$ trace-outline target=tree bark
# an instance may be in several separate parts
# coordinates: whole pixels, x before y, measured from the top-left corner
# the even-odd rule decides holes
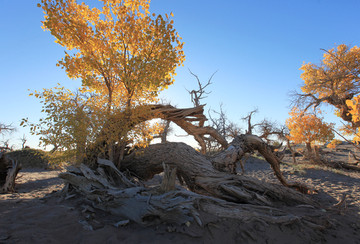
[[[136,183],[130,182],[110,161],[99,159],[97,170],[92,170],[83,164],[78,168],[73,167],[59,176],[68,182],[62,193],[73,195],[73,190],[77,191],[93,203],[93,207],[101,209],[112,214],[135,222],[144,225],[152,225],[164,222],[189,225],[194,222],[201,226],[205,224],[201,218],[199,212],[205,212],[221,218],[228,218],[237,219],[245,222],[250,221],[257,221],[274,224],[289,224],[296,221],[301,224],[302,216],[294,216],[292,210],[281,210],[276,207],[276,201],[280,201],[281,205],[285,204],[290,205],[294,204],[296,209],[310,206],[303,203],[315,206],[313,202],[303,195],[288,188],[277,185],[266,185],[256,180],[246,177],[239,177],[219,172],[213,171],[211,164],[208,160],[206,165],[195,163],[193,170],[188,172],[199,188],[194,190],[206,193],[214,192],[216,197],[221,195],[222,199],[195,193],[176,186],[175,189],[165,189],[161,186],[146,188]],[[205,156],[192,150],[183,143],[166,143],[169,152],[181,154],[186,153],[183,170],[190,166],[188,164],[189,152],[197,155],[191,156],[203,161]],[[173,182],[174,171],[169,172],[169,179]],[[154,147],[151,151],[157,153]],[[156,164],[149,161],[152,165]]]
[[[197,193],[205,195],[212,196],[234,202],[248,203],[260,205],[270,205],[274,201],[282,201],[287,203],[302,202],[310,203],[309,199],[303,195],[295,191],[277,186],[262,183],[254,179],[244,176],[229,174],[236,171],[235,164],[245,153],[254,150],[259,151],[271,165],[279,181],[285,186],[298,189],[302,191],[307,191],[306,187],[300,184],[290,184],[286,181],[281,172],[279,162],[268,146],[259,138],[253,135],[243,135],[236,138],[227,149],[213,157],[208,157],[201,154],[189,146],[183,143],[171,143],[150,145],[149,147],[139,150],[126,157],[122,163],[121,168],[122,171],[128,170],[136,176],[143,180],[151,179],[155,175],[163,171],[162,163],[172,166],[177,168],[177,174],[180,180],[185,183],[190,190]]]
[[[9,159],[2,153],[0,153],[0,193],[4,193],[13,192],[15,189],[15,183],[16,177],[18,173],[21,168],[20,164],[15,160]]]
[[[138,124],[145,121],[158,118],[173,122],[180,127],[190,135],[192,135],[203,149],[205,145],[204,135],[209,135],[219,142],[220,145],[224,148],[228,148],[228,143],[225,138],[218,133],[218,131],[211,127],[207,126],[198,126],[191,123],[196,122],[201,124],[208,119],[203,115],[204,109],[203,105],[197,107],[184,109],[179,109],[169,105],[164,105],[158,104],[156,105],[144,105],[136,107],[132,110],[132,117],[130,123],[123,114],[124,112],[115,113],[107,122],[104,126],[102,131],[98,137],[96,142],[87,149],[87,161],[94,161],[98,157],[104,157],[104,147],[107,143],[104,138],[107,138],[109,133],[113,136],[114,133],[119,134],[119,138],[125,134],[125,130],[129,131],[132,129]],[[116,162],[122,161],[119,157],[112,159]],[[125,129],[120,129],[127,125]],[[118,143],[122,143],[120,140]]]

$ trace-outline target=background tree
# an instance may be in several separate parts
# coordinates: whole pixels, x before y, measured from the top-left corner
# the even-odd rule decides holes
[[[57,87],[50,89],[45,89],[41,92],[36,91],[30,94],[42,100],[42,111],[48,114],[46,118],[40,119],[39,123],[32,123],[24,118],[20,125],[30,127],[30,132],[40,136],[41,145],[46,146],[53,146],[53,151],[60,150],[64,151],[69,157],[76,156],[78,163],[85,157],[85,149],[91,141],[94,141],[103,122],[100,120],[105,119],[101,112],[105,107],[101,108],[97,106],[100,97],[91,95],[89,92],[87,95],[85,89],[80,89],[76,92],[72,92],[64,87]]]
[[[223,108],[223,104],[220,104],[219,111],[213,110],[209,110],[208,112],[209,122],[209,126],[213,128],[224,138],[229,141],[233,140],[233,139],[241,134],[241,129],[238,125],[231,121],[230,121],[226,115],[226,113]],[[220,151],[223,147],[216,139],[210,136],[209,137],[205,137],[206,143],[206,152],[208,153],[212,153]]]
[[[312,144],[318,142],[324,143],[330,141],[334,138],[334,134],[332,130],[334,124],[329,124],[325,122],[314,114],[309,113],[305,113],[294,107],[290,113],[289,112],[290,117],[286,121],[286,125],[290,131],[289,141],[290,140],[297,144],[305,143],[308,154],[311,158],[313,155]]]
[[[18,139],[22,142],[21,143],[22,149],[25,149],[25,145],[27,141],[27,139],[24,133],[23,136]]]
[[[11,132],[15,130],[15,128],[13,126],[4,124],[5,123],[0,123],[0,134],[2,134],[6,132]]]
[[[161,142],[162,143],[166,143],[168,141],[167,138],[168,136],[172,131],[173,130],[171,126],[170,127],[171,121],[167,120],[161,120],[158,125],[158,135],[154,135],[153,138],[160,138]]]
[[[329,51],[324,50],[324,57],[321,63],[318,65],[310,63],[303,64],[300,69],[304,72],[300,75],[304,82],[304,84],[301,88],[303,94],[296,94],[296,100],[295,105],[305,109],[305,111],[312,106],[316,107],[323,103],[329,104],[335,107],[337,115],[354,126],[359,128],[360,124],[360,121],[355,122],[352,118],[352,114],[349,113],[350,109],[346,101],[352,99],[360,93],[360,49],[356,46],[351,48],[345,44],[341,44],[335,48],[328,50]]]

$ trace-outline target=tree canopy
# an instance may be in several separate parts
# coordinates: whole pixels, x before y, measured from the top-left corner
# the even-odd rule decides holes
[[[43,110],[48,116],[37,124],[30,124],[33,132],[42,135],[41,140],[46,144],[59,144],[69,149],[75,149],[83,151],[89,142],[93,143],[100,138],[107,150],[114,150],[114,147],[123,147],[128,143],[138,139],[138,135],[150,136],[142,129],[136,129],[132,124],[132,119],[140,116],[133,114],[134,108],[140,105],[156,102],[158,93],[174,82],[175,69],[182,64],[185,59],[183,51],[183,42],[173,26],[172,14],[163,16],[149,13],[149,0],[101,0],[101,8],[92,7],[83,3],[79,4],[76,0],[43,0],[37,5],[44,10],[45,18],[42,22],[44,29],[49,31],[56,38],[55,42],[66,48],[64,57],[56,64],[65,70],[69,78],[81,80],[82,86],[76,93],[63,88],[44,89],[41,93],[36,91],[31,94],[43,100]],[[110,124],[115,120],[122,120],[121,127]],[[144,128],[150,129],[151,125],[147,124]]]
[[[290,131],[290,135],[287,137],[296,144],[301,143],[306,143],[308,148],[311,149],[311,144],[317,142],[326,142],[330,141],[334,138],[334,134],[332,131],[333,124],[329,124],[322,121],[322,119],[318,117],[314,114],[309,113],[305,113],[297,108],[295,108],[289,113],[290,117],[286,120],[286,124]]]
[[[59,44],[66,48],[65,57],[59,61],[57,65],[64,68],[70,78],[81,78],[83,86],[108,97],[108,108],[146,101],[152,101],[158,92],[174,82],[175,69],[184,62],[183,44],[180,37],[173,27],[173,22],[167,14],[165,18],[161,15],[149,14],[149,0],[120,0],[116,1],[102,0],[103,8],[91,8],[84,3],[79,4],[74,0],[42,0],[40,5],[45,12],[45,19],[42,23],[45,30],[49,30]]]
[[[346,101],[351,99],[360,93],[360,49],[356,46],[350,48],[348,45],[342,44],[335,48],[328,50],[324,50],[324,57],[321,63],[317,65],[310,63],[303,64],[300,69],[304,72],[300,75],[305,84],[301,87],[303,94],[297,94],[297,106],[302,105],[306,110],[313,106],[317,107],[324,102],[333,106],[337,109],[337,115],[341,117],[344,120],[351,123],[355,126],[359,126],[360,122],[352,120],[352,114],[348,112],[350,109]]]

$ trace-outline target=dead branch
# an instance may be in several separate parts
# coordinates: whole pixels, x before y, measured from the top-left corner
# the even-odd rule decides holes
[[[206,92],[205,89],[206,88],[210,85],[212,84],[211,81],[213,77],[216,73],[217,71],[212,74],[208,81],[205,85],[200,81],[199,77],[195,74],[189,69],[189,71],[196,79],[198,83],[198,90],[190,90],[192,91],[187,90],[191,96],[191,100],[194,105],[194,107],[197,107],[201,105],[200,100],[205,98],[207,97],[203,95],[207,95],[211,93],[212,92]]]
[[[248,129],[246,130],[246,134],[251,134],[249,135],[253,134],[252,132],[253,128],[257,125],[252,125],[251,122],[252,116],[259,111],[257,110],[259,109],[255,109],[253,110],[246,116],[241,119],[245,121],[246,121],[248,125]]]
[[[117,172],[115,167],[110,161],[103,160],[94,171],[84,165],[79,168],[70,168],[67,172],[61,173],[60,177],[66,181],[68,186],[64,188],[64,194],[74,194],[68,191],[72,189],[94,203],[93,207],[103,210],[123,219],[130,220],[143,225],[151,225],[163,223],[189,224],[194,222],[201,226],[205,224],[198,211],[203,211],[221,218],[230,218],[245,221],[258,221],[270,224],[283,224],[301,221],[302,217],[295,216],[291,211],[281,210],[271,205],[273,201],[279,201],[287,205],[303,203],[297,207],[313,205],[315,204],[303,195],[290,189],[276,185],[265,185],[258,181],[244,176],[230,176],[219,172],[208,179],[202,175],[195,176],[196,171],[206,165],[195,164],[195,173],[192,174],[199,185],[204,193],[212,191],[223,197],[227,196],[225,200],[202,194],[194,193],[176,186],[174,190],[163,192],[160,187],[145,188],[135,184],[130,185],[122,180],[126,177],[121,172]],[[181,148],[188,150],[182,143],[167,143],[158,145],[172,145],[175,151],[179,149],[181,154],[185,152]],[[202,169],[210,173],[211,164]],[[185,164],[180,170],[184,175],[184,169],[190,166]],[[185,158],[191,154],[185,154]],[[153,164],[153,160],[147,163]],[[249,202],[253,204],[242,204]]]
[[[12,132],[16,129],[10,124],[11,125],[5,125],[7,124],[0,123],[0,134],[2,134],[6,132]]]
[[[15,183],[16,177],[18,173],[21,168],[20,164],[15,160],[7,158],[4,153],[0,153],[0,193],[6,193],[13,192],[15,189]]]

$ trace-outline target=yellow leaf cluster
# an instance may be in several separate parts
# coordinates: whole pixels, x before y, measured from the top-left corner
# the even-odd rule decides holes
[[[351,100],[346,100],[346,104],[349,108],[349,112],[352,116],[352,121],[356,123],[356,122],[360,121],[360,96],[356,96],[358,97],[355,97]]]
[[[149,0],[101,0],[103,7],[99,9],[90,7],[84,3],[78,4],[76,0],[41,0],[41,6],[45,14],[45,19],[42,23],[45,30],[49,30],[59,44],[67,49],[64,58],[57,64],[65,69],[70,78],[80,78],[85,86],[90,88],[107,97],[109,109],[118,104],[131,103],[140,99],[151,101],[158,92],[174,82],[175,68],[182,64],[185,58],[182,48],[183,44],[173,26],[173,21],[167,15],[165,19],[160,15],[153,17],[149,11]]]
[[[333,139],[327,146],[327,148],[334,149],[338,146],[336,145],[339,145],[343,142],[337,139]]]
[[[314,114],[309,113],[305,113],[294,107],[290,113],[289,112],[290,117],[286,120],[286,124],[290,131],[290,136],[287,138],[297,144],[304,143],[313,144],[311,143],[320,142],[324,143],[334,139],[334,134],[332,131],[333,125],[322,121],[322,119],[318,117]]]
[[[319,99],[326,97],[335,95],[342,98],[347,96],[357,89],[358,83],[360,79],[358,75],[360,59],[360,49],[356,46],[351,48],[345,44],[341,44],[335,49],[331,49],[325,52],[324,57],[320,65],[317,65],[310,63],[303,64],[300,68],[303,72],[300,77],[304,80],[304,84],[302,87],[302,92],[316,95]]]

